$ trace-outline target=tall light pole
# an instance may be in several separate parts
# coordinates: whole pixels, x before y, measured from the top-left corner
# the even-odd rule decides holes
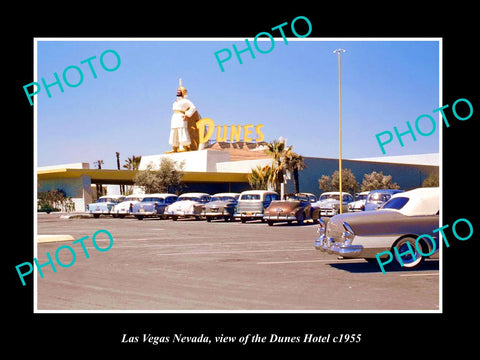
[[[339,99],[339,194],[339,200],[340,202],[339,211],[341,215],[343,211],[343,205],[342,182],[342,146],[341,123],[341,53],[346,51],[340,48],[333,51],[333,53],[338,53],[338,77]]]

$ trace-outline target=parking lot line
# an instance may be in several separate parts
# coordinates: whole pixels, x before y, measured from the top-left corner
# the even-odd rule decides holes
[[[405,277],[422,276],[439,276],[439,273],[429,273],[425,274],[421,273],[418,273],[414,274],[400,274],[400,276]]]
[[[257,262],[257,264],[266,264],[264,265],[273,264],[280,264],[299,263],[319,262],[341,262],[345,260],[326,259],[322,259],[320,260],[299,260],[285,261],[281,261],[261,262]],[[352,260],[361,261],[365,261],[362,259],[350,259]]]
[[[165,256],[198,255],[222,254],[248,253],[265,252],[279,252],[290,251],[288,252],[295,251],[312,251],[312,249],[310,248],[306,248],[302,249],[278,249],[256,250],[244,250],[222,251],[205,251],[189,252],[167,253],[155,254],[155,256]]]

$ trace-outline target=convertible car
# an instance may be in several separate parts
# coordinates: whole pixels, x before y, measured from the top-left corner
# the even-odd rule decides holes
[[[175,221],[180,217],[194,217],[197,221],[201,218],[203,211],[204,204],[210,200],[211,196],[206,193],[186,193],[179,196],[176,202],[166,207],[164,213],[165,217],[171,217]]]
[[[276,222],[286,222],[290,224],[294,221],[299,225],[303,224],[305,220],[311,220],[316,221],[319,217],[319,208],[312,208],[308,194],[304,193],[299,193],[295,194],[286,194],[283,200],[273,200],[265,210],[264,214],[264,218],[271,227]]]
[[[432,232],[439,227],[439,188],[419,188],[412,190],[395,194],[379,209],[375,211],[339,214],[331,218],[326,225],[320,218],[318,230],[319,236],[315,241],[316,249],[347,258],[363,258],[370,262],[376,262],[376,254],[386,251],[391,251],[398,266],[409,269],[415,268],[421,265],[425,259],[424,254],[432,253],[430,257],[437,256],[439,247],[438,232]],[[435,243],[424,237],[418,243],[418,248],[421,252],[417,251],[415,244],[417,237],[424,234],[428,234],[433,238]],[[407,252],[409,248],[408,242],[413,250],[414,248],[415,256]],[[403,255],[400,262],[396,251]]]

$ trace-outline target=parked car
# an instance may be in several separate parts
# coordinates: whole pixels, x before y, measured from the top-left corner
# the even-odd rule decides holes
[[[97,202],[87,205],[87,213],[93,214],[94,218],[98,218],[101,215],[110,215],[113,206],[122,201],[124,197],[123,195],[108,195],[98,198]]]
[[[134,204],[131,212],[138,220],[142,220],[146,217],[159,217],[163,219],[165,218],[164,212],[167,206],[174,203],[178,198],[176,194],[162,193],[146,194],[141,201]]]
[[[312,203],[312,206],[319,209],[320,216],[334,216],[340,212],[340,192],[325,192],[320,195],[318,202]],[[342,206],[342,212],[348,212],[348,204],[354,200],[352,195],[346,192],[342,192],[342,199],[343,197]]]
[[[286,194],[283,200],[273,200],[265,210],[264,214],[264,218],[271,227],[276,222],[286,222],[290,224],[295,220],[298,225],[302,225],[307,220],[312,220],[316,221],[319,217],[319,208],[312,208],[308,193],[297,193],[295,194]]]
[[[127,215],[131,214],[133,207],[133,205],[141,201],[145,195],[127,195],[123,200],[123,201],[114,205],[111,211],[112,216],[116,218],[123,218]]]
[[[234,219],[240,219],[243,224],[248,220],[252,220],[259,219],[264,221],[264,211],[270,204],[274,200],[278,200],[279,196],[277,192],[264,190],[249,190],[241,193],[238,202],[236,211],[234,215]]]
[[[300,193],[307,196],[310,203],[314,203],[318,201],[317,196],[312,193]]]
[[[175,221],[180,217],[193,217],[197,220],[201,218],[203,212],[203,208],[204,204],[210,201],[211,195],[204,193],[193,192],[191,193],[187,193],[180,195],[175,203],[170,205],[166,208],[164,213],[167,217],[171,217]]]
[[[226,221],[234,221],[234,215],[239,195],[239,193],[218,193],[213,195],[209,202],[205,204],[204,215],[208,223],[209,222],[214,219],[222,218]]]
[[[366,200],[369,193],[369,191],[365,191],[359,193],[355,195],[355,197],[354,201],[349,203],[348,206],[348,211],[351,212],[364,211],[365,207]]]
[[[365,203],[364,210],[365,211],[375,210],[379,208],[395,194],[398,193],[403,192],[403,190],[391,189],[378,189],[376,190],[371,190],[368,195]]]
[[[369,261],[376,262],[376,254],[390,250],[399,266],[400,263],[394,248],[401,254],[407,252],[409,244],[415,253],[415,257],[407,253],[401,258],[405,268],[410,269],[420,266],[425,259],[424,254],[433,253],[430,257],[437,256],[439,246],[438,233],[432,232],[439,227],[439,188],[420,188],[395,194],[380,209],[373,211],[341,214],[334,216],[326,225],[320,218],[318,230],[319,236],[315,241],[316,249],[347,258],[363,258]],[[417,237],[423,234],[429,234],[434,240],[435,244],[425,237],[419,241],[418,246],[423,255],[418,252],[415,243]]]

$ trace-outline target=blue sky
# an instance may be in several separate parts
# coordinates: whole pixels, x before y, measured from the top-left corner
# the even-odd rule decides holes
[[[71,65],[80,66],[84,75],[83,82],[76,88],[65,86],[62,94],[57,86],[50,87],[51,98],[42,90],[35,98],[37,105],[37,166],[44,166],[87,161],[92,169],[94,160],[103,159],[103,168],[116,168],[115,152],[119,150],[122,165],[129,156],[159,154],[172,149],[168,143],[172,105],[180,77],[202,117],[209,117],[218,125],[264,124],[263,132],[267,142],[283,136],[296,152],[304,156],[338,158],[338,62],[333,50],[340,48],[347,50],[342,55],[342,145],[343,159],[429,153],[439,152],[439,114],[431,111],[442,105],[439,101],[439,42],[431,41],[349,41],[289,38],[288,45],[279,37],[272,51],[262,55],[254,49],[256,58],[252,59],[248,52],[242,54],[243,65],[234,56],[224,64],[225,72],[221,71],[214,55],[216,51],[236,45],[240,50],[245,48],[244,38],[211,41],[134,41],[74,41],[68,38],[64,41],[38,40],[37,45],[37,80],[44,78],[47,84],[54,81],[54,71],[61,77],[64,69]],[[374,135],[398,127],[401,132],[407,130],[406,120],[414,126],[416,118],[423,114],[432,115],[437,122],[437,129],[433,135],[426,137],[418,136],[415,143],[409,135],[403,137],[404,148],[396,140],[385,147],[387,154],[383,155]],[[121,66],[111,73],[101,69],[99,55],[110,48],[120,54]],[[92,63],[98,76],[94,80],[87,64],[79,62],[96,55]],[[68,73],[71,82],[75,82],[75,70]],[[115,64],[110,53],[104,61]],[[267,49],[270,43],[259,43],[262,49]],[[425,123],[424,133],[430,130]]]

